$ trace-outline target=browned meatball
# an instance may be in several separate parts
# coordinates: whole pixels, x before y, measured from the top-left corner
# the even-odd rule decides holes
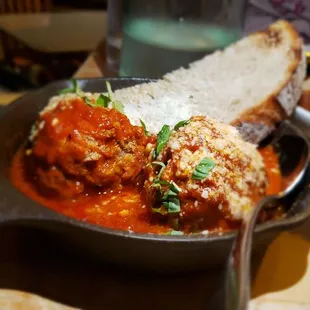
[[[145,190],[155,213],[160,213],[163,217],[171,219],[172,226],[179,222],[180,228],[190,231],[205,229],[214,229],[226,222],[233,223],[245,217],[254,205],[255,201],[265,194],[267,182],[263,160],[255,145],[243,141],[235,128],[215,120],[205,117],[192,117],[185,126],[172,131],[166,145],[159,153],[156,159],[152,158],[153,163],[146,169],[147,177],[145,184]]]
[[[125,115],[114,109],[90,106],[85,103],[83,99],[77,97],[70,100],[62,100],[54,107],[42,112],[36,126],[36,130],[32,135],[32,148],[27,151],[32,174],[40,188],[67,197],[72,197],[84,191],[85,187],[92,186],[115,188],[123,184],[134,181],[146,163],[146,146],[149,140],[142,127],[131,125],[128,119]]]

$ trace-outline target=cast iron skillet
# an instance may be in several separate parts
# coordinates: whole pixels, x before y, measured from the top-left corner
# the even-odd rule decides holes
[[[70,86],[70,81],[61,81],[49,85],[35,92],[28,94],[6,107],[0,108],[0,225],[10,225],[15,224],[30,226],[51,232],[58,241],[92,257],[101,260],[111,262],[135,269],[164,272],[173,272],[197,270],[217,267],[225,262],[231,248],[234,232],[218,236],[160,236],[149,234],[137,234],[105,228],[69,218],[36,203],[28,198],[13,187],[8,178],[8,171],[12,157],[15,152],[28,135],[30,126],[34,121],[38,113],[46,104],[49,98],[59,90]],[[307,173],[302,190],[299,191],[298,197],[290,198],[294,202],[290,207],[286,218],[279,220],[267,222],[257,227],[254,240],[254,255],[262,252],[280,231],[291,228],[303,222],[309,217],[310,190],[308,186],[310,179],[310,173]],[[79,80],[83,90],[93,92],[105,92],[105,79]],[[124,78],[120,79],[108,79],[114,89],[130,86],[151,80],[132,78]],[[285,130],[294,131],[289,124],[284,123]]]

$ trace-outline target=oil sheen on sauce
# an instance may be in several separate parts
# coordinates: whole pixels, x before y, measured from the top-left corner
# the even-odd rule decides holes
[[[87,194],[82,195],[77,199],[60,200],[47,198],[40,194],[32,183],[27,181],[25,175],[25,170],[23,158],[24,154],[24,149],[20,149],[13,159],[11,170],[11,180],[16,187],[27,196],[43,205],[70,217],[95,224],[105,227],[142,233],[157,233],[159,234],[166,233],[169,229],[168,225],[155,220],[149,212],[149,206],[147,206],[141,194],[142,190],[142,181],[134,185],[124,187],[119,191],[88,192]],[[283,180],[280,173],[278,161],[278,157],[272,146],[268,146],[260,150],[264,160],[269,182],[267,194],[279,193],[283,187]],[[229,229],[223,223],[223,230]]]

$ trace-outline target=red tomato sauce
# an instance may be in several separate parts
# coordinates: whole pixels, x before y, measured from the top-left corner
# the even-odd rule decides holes
[[[142,181],[136,183],[138,184],[125,186],[120,190],[109,191],[105,192],[89,192],[80,196],[76,199],[53,199],[47,198],[40,194],[32,183],[28,181],[25,174],[24,157],[25,150],[22,148],[14,157],[11,168],[11,180],[16,187],[27,196],[43,205],[68,216],[102,226],[116,229],[125,230],[142,233],[164,233],[169,231],[169,227],[166,223],[162,223],[151,216],[149,209],[142,195]],[[271,145],[265,148],[260,150],[265,162],[269,182],[267,194],[278,193],[283,187],[284,181],[280,173],[277,155]],[[224,220],[220,231],[230,230]],[[269,218],[264,215],[264,219]]]

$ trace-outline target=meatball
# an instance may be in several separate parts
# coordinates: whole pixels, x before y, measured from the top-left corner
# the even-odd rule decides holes
[[[51,108],[43,110],[31,136],[31,148],[26,151],[31,174],[39,188],[45,191],[67,197],[73,197],[83,192],[88,187],[94,187],[117,188],[129,182],[134,181],[141,171],[147,161],[146,149],[149,139],[145,134],[142,127],[131,125],[127,117],[115,109],[104,108],[87,104],[82,98],[75,96],[70,99],[62,100]]]
[[[234,127],[206,117],[196,116],[185,122],[183,127],[172,130],[166,144],[158,154],[154,150],[151,162],[146,170],[146,180],[144,186],[147,198],[152,206],[152,210],[160,216],[171,220],[174,229],[179,228],[190,231],[205,229],[215,229],[225,223],[235,223],[246,216],[259,198],[265,195],[267,183],[267,178],[262,157],[257,150],[255,145],[245,142]]]

